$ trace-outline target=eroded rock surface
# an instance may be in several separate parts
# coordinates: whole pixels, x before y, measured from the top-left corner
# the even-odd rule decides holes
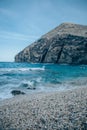
[[[38,63],[57,63],[64,64],[62,63],[71,64],[87,64],[87,26],[80,25],[76,24],[66,23],[64,23],[62,24],[53,30],[44,35],[38,40],[24,49],[24,50],[18,53],[15,57],[15,61],[17,62],[21,62]]]

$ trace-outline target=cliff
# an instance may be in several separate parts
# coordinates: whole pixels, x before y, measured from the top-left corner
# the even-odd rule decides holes
[[[69,23],[64,23],[62,24],[51,31],[44,35],[38,40],[24,49],[24,50],[18,53],[15,57],[15,61],[17,62],[21,62],[38,63],[55,63],[59,64],[63,63],[70,64],[87,64],[87,26],[75,24]]]

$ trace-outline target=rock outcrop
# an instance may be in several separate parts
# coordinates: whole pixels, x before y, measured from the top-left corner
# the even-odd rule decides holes
[[[15,57],[15,61],[17,62],[21,62],[38,63],[51,63],[64,64],[62,63],[71,64],[87,64],[87,26],[75,24],[69,23],[64,23],[62,24],[53,30],[44,35],[38,40],[24,49],[24,50],[18,53]]]

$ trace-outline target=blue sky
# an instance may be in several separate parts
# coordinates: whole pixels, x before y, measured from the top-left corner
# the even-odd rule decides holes
[[[14,56],[20,51],[30,44],[36,40],[42,36],[40,35],[42,35],[51,30],[55,27],[64,22],[71,22],[79,24],[87,25],[87,0],[0,0],[0,61],[14,61]]]

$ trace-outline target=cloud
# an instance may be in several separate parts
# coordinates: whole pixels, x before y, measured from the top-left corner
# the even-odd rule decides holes
[[[12,40],[16,39],[15,40],[28,41],[31,39],[31,40],[35,39],[34,40],[38,38],[38,36],[30,35],[29,36],[27,35],[18,33],[12,32],[1,31],[0,34],[0,38],[5,39],[14,39]]]

